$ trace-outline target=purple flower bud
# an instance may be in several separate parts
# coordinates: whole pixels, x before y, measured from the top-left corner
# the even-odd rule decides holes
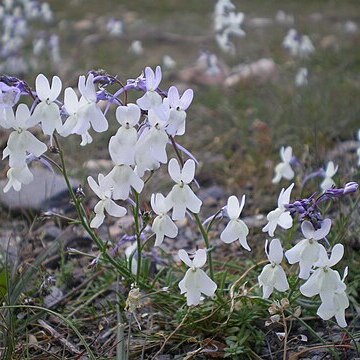
[[[346,183],[344,189],[344,195],[355,192],[358,190],[358,186],[360,186],[355,182],[348,182],[350,183]]]

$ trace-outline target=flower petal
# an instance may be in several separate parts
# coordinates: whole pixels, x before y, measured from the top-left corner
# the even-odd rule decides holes
[[[230,219],[237,219],[240,215],[241,211],[238,199],[236,196],[230,196],[228,199],[227,205],[226,207],[227,213]],[[244,200],[244,195],[243,198]]]
[[[179,183],[181,182],[181,174],[180,167],[178,161],[174,158],[172,158],[169,162],[168,167],[168,171],[170,176],[174,182]]]
[[[127,212],[127,211],[124,207],[120,206],[110,199],[108,199],[105,204],[105,209],[108,213],[110,215],[114,217],[123,217]]]
[[[69,115],[75,114],[77,111],[79,106],[79,102],[78,97],[76,93],[73,88],[69,87],[65,89],[64,96],[64,106]]]
[[[342,258],[344,254],[344,246],[341,244],[337,244],[333,247],[329,261],[329,265],[327,266],[331,267],[338,263]]]
[[[200,268],[204,266],[206,262],[207,258],[207,253],[205,249],[200,249],[196,251],[193,261],[193,266],[197,267],[195,268]]]
[[[322,221],[320,229],[316,230],[313,235],[313,239],[318,240],[322,239],[326,237],[330,231],[331,225],[331,220],[327,218]]]
[[[60,94],[62,88],[62,84],[61,79],[57,76],[53,76],[52,80],[51,89],[48,95],[49,101],[52,102],[56,100]]]
[[[278,224],[281,228],[286,229],[287,229],[291,228],[293,224],[293,220],[290,214],[290,212],[286,211],[281,214],[278,220]]]
[[[194,160],[190,159],[188,159],[185,163],[182,170],[181,175],[181,179],[185,184],[189,184],[193,179],[195,174],[195,164]]]
[[[200,291],[205,295],[210,297],[213,296],[217,288],[217,284],[212,280],[211,279],[202,269],[198,269],[196,272],[198,277],[198,281],[200,285],[201,283]]]
[[[182,110],[187,110],[191,103],[193,99],[193,96],[194,94],[192,89],[187,89],[183,94],[180,99],[179,105]]]
[[[193,265],[193,263],[190,259],[188,254],[184,249],[180,249],[178,252],[178,255],[181,261],[183,261],[188,267],[192,267]]]
[[[311,222],[309,221],[303,221],[303,223],[301,225],[301,229],[303,234],[306,239],[313,239],[314,234],[315,230]]]
[[[274,238],[271,242],[269,246],[269,255],[268,257],[270,261],[275,263],[276,264],[280,264],[283,258],[283,249],[281,243],[279,239]]]
[[[35,86],[37,94],[37,95],[41,101],[46,101],[50,95],[50,85],[48,80],[43,74],[39,74],[36,78],[35,82]]]

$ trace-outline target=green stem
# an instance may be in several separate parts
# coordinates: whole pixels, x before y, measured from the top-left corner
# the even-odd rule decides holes
[[[204,240],[206,248],[207,248],[208,252],[208,260],[210,275],[210,277],[213,281],[214,279],[214,275],[212,259],[212,255],[211,253],[209,241],[208,234],[205,229],[201,222],[200,218],[199,218],[198,214],[192,213],[192,214],[194,217],[200,231]]]
[[[141,241],[141,232],[139,224],[139,194],[134,190],[135,203],[135,207],[133,208],[133,212],[135,227],[135,232],[137,244],[137,251],[138,255],[137,262],[137,266],[136,281],[137,287],[138,285],[140,280],[141,270],[141,254],[142,250]]]

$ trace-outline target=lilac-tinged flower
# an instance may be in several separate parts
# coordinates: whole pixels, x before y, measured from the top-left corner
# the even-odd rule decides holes
[[[274,236],[274,232],[277,226],[278,225],[284,229],[288,229],[292,227],[293,221],[292,216],[291,218],[290,212],[284,205],[289,204],[291,192],[294,186],[293,182],[286,190],[282,187],[278,200],[278,207],[274,210],[270,212],[267,216],[268,223],[263,227],[262,231],[267,233],[272,237]]]
[[[289,180],[293,179],[295,174],[294,173],[293,169],[291,167],[291,161],[293,157],[292,152],[292,148],[293,147],[290,146],[286,147],[281,147],[280,152],[280,157],[281,155],[282,162],[278,164],[275,168],[275,176],[272,180],[272,183],[279,183],[282,177],[288,180]]]
[[[179,164],[174,158],[169,161],[168,170],[170,176],[176,184],[175,184],[170,192],[167,197],[173,209],[172,216],[172,220],[182,220],[185,216],[186,209],[188,209],[194,213],[199,213],[202,202],[194,193],[188,184],[194,179],[195,171],[195,162],[190,159],[186,161],[181,171]]]
[[[187,301],[188,306],[194,305],[198,305],[202,298],[202,294],[210,297],[213,296],[217,288],[216,283],[209,278],[205,272],[201,269],[205,264],[207,259],[207,255],[206,250],[202,249],[197,250],[193,260],[190,260],[189,256],[185,250],[181,249],[178,253],[180,258],[189,268],[186,273],[183,279],[179,282],[179,286],[181,294],[185,294]]]
[[[37,123],[41,123],[42,131],[43,129],[44,134],[52,136],[55,129],[60,132],[62,125],[59,106],[55,102],[60,94],[62,87],[62,83],[60,77],[54,76],[52,79],[51,88],[47,78],[43,74],[39,74],[36,79],[35,86],[37,95],[40,101],[40,102],[35,108],[32,116]]]
[[[223,242],[227,243],[231,243],[239,239],[241,245],[247,250],[252,251],[247,243],[246,238],[249,232],[247,225],[241,220],[239,218],[245,203],[245,195],[242,195],[241,205],[239,205],[239,202],[236,196],[230,196],[227,203],[226,210],[228,216],[230,220],[226,227],[221,234],[220,238]]]
[[[162,194],[158,193],[159,194],[152,194],[151,199],[151,205],[153,210],[158,216],[154,220],[152,226],[152,231],[156,234],[156,238],[154,246],[159,246],[163,241],[165,236],[172,238],[176,237],[178,233],[178,229],[175,224],[167,214],[171,207],[168,201]]]
[[[9,86],[6,84],[2,82],[0,82],[0,109],[3,108],[12,108],[19,100],[21,93],[20,89],[18,87],[14,86]]]
[[[105,210],[110,215],[116,217],[123,217],[127,212],[125,208],[118,205],[112,200],[112,191],[111,182],[106,179],[103,174],[98,174],[98,184],[90,175],[87,179],[89,186],[100,199],[100,200],[95,206],[94,211],[96,215],[92,220],[90,224],[91,228],[98,228],[103,222],[105,218]]]
[[[331,225],[331,219],[323,219],[321,226],[318,230],[315,230],[311,222],[307,221],[304,221],[301,226],[301,229],[305,239],[302,240],[289,250],[284,253],[289,263],[292,264],[299,262],[300,269],[299,278],[308,279],[312,266],[314,266],[319,259],[320,252],[326,249],[317,241],[326,237],[330,231]]]
[[[337,173],[338,167],[338,166],[335,167],[334,163],[331,161],[329,161],[327,165],[326,169],[324,173],[324,179],[320,185],[321,189],[324,191],[328,190],[329,189],[335,185],[335,183],[333,179],[331,178]]]
[[[263,298],[268,299],[273,291],[275,289],[281,292],[287,291],[289,289],[289,285],[287,279],[286,274],[280,264],[281,264],[283,257],[283,249],[280,240],[275,238],[270,242],[269,249],[269,253],[267,250],[268,244],[268,240],[266,240],[265,247],[265,251],[270,264],[266,264],[258,278],[259,286],[263,288]]]
[[[148,110],[156,106],[161,104],[162,100],[161,96],[156,92],[156,90],[161,82],[162,76],[161,70],[160,66],[157,66],[155,72],[149,67],[145,67],[145,73],[146,93],[142,97],[137,100],[137,103],[142,110]]]

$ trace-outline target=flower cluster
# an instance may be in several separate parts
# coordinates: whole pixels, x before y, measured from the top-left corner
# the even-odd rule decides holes
[[[278,208],[270,212],[267,217],[268,223],[262,230],[273,237],[277,224],[284,229],[289,229],[293,224],[293,219],[297,214],[301,224],[303,239],[290,249],[285,252],[285,256],[290,264],[299,263],[299,278],[307,280],[299,289],[304,296],[311,297],[319,294],[322,302],[317,313],[322,319],[327,320],[334,316],[341,327],[346,326],[345,315],[345,309],[350,305],[345,292],[346,287],[344,283],[345,275],[341,281],[339,273],[331,268],[341,260],[344,251],[342,244],[337,244],[333,247],[330,260],[327,255],[327,251],[321,240],[327,242],[326,238],[331,228],[331,220],[327,218],[323,219],[318,205],[325,200],[338,198],[344,195],[355,192],[358,187],[357,183],[351,182],[338,189],[332,187],[326,190],[318,197],[315,192],[310,198],[300,200],[290,203],[290,196],[294,183],[286,189],[282,189],[278,201]],[[273,239],[267,252],[268,241],[266,241],[265,250],[270,263],[264,267],[258,279],[259,284],[263,289],[263,297],[268,298],[275,289],[281,292],[287,291],[289,287],[284,270],[280,265],[283,257],[283,249],[279,239]],[[332,164],[329,174],[335,172]]]
[[[289,50],[291,55],[295,57],[306,58],[315,51],[314,45],[312,43],[310,39],[307,35],[301,35],[294,29],[290,29],[287,34],[282,43],[283,47]]]
[[[159,88],[162,78],[162,69],[158,66],[154,70],[148,66],[137,79],[129,79],[124,86],[114,77],[102,72],[93,71],[79,77],[77,91],[70,87],[66,88],[61,103],[62,81],[56,75],[49,81],[42,73],[36,77],[34,90],[25,82],[13,77],[0,76],[0,126],[11,131],[2,157],[9,159],[8,182],[4,189],[5,193],[11,188],[17,191],[34,179],[28,164],[35,158],[43,158],[48,147],[30,131],[35,128],[42,130],[41,139],[48,139],[51,145],[59,146],[58,137],[81,136],[81,147],[93,142],[92,134],[108,131],[109,106],[116,107],[115,115],[118,128],[109,140],[108,151],[114,167],[106,174],[98,174],[96,181],[91,175],[87,179],[88,185],[99,199],[94,208],[94,216],[89,220],[88,230],[100,228],[107,216],[124,217],[128,210],[126,205],[130,204],[136,223],[136,233],[133,237],[126,235],[126,239],[136,239],[137,243],[127,248],[125,252],[130,272],[135,275],[138,281],[141,268],[141,250],[144,237],[141,228],[145,229],[149,221],[141,216],[139,195],[143,190],[145,183],[160,166],[167,164],[168,174],[174,184],[166,196],[160,193],[151,194],[151,207],[155,216],[150,227],[155,236],[155,246],[161,246],[165,237],[176,238],[179,232],[177,221],[182,221],[188,216],[196,222],[204,239],[206,249],[198,249],[192,258],[183,248],[178,253],[179,257],[189,268],[178,285],[181,293],[185,295],[188,306],[198,305],[206,296],[213,297],[217,288],[213,274],[210,245],[206,234],[215,219],[228,218],[219,240],[227,244],[238,241],[244,250],[251,251],[247,239],[249,232],[248,226],[240,217],[245,205],[246,195],[229,197],[225,206],[202,224],[198,216],[202,203],[194,191],[196,162],[193,156],[175,141],[186,132],[187,111],[193,100],[193,91],[189,88],[182,93],[173,85],[166,92]],[[344,313],[348,303],[344,281],[332,267],[339,262],[343,255],[343,248],[341,244],[334,245],[329,259],[324,244],[331,228],[331,220],[322,216],[319,206],[322,201],[336,199],[356,191],[359,185],[354,182],[347,183],[343,188],[335,188],[332,178],[338,168],[330,161],[326,170],[322,170],[323,181],[322,186],[323,192],[291,203],[290,198],[294,184],[282,189],[278,198],[277,207],[267,215],[267,224],[261,229],[273,238],[278,226],[285,230],[292,228],[295,216],[301,222],[302,239],[284,253],[290,265],[299,263],[299,278],[307,281],[299,289],[305,297],[319,294],[322,303],[318,310],[319,316],[326,320],[334,315],[341,327],[346,325]],[[258,279],[264,298],[269,298],[274,290],[284,292],[290,288],[282,263],[284,251],[280,240],[276,238],[265,243],[265,250],[269,263],[263,269]],[[276,166],[273,183],[277,183],[283,177],[289,180],[295,176],[292,166],[296,161],[290,146],[280,150],[282,162]],[[127,103],[127,91],[141,91],[141,96],[133,103]],[[177,158],[168,158],[168,145],[172,145]],[[119,89],[113,93],[108,92],[108,85],[120,85]],[[30,107],[21,101],[24,95],[33,100]],[[208,259],[210,270],[210,277],[202,269]],[[101,99],[105,104],[104,112],[99,105]],[[203,226],[209,222],[208,229]]]
[[[28,69],[29,65],[21,55],[22,50],[26,44],[25,40],[29,37],[30,32],[29,22],[35,20],[49,23],[53,18],[53,14],[49,5],[47,2],[40,2],[36,0],[4,0],[0,6],[0,28],[1,32],[0,41],[1,48],[0,55],[0,71],[14,73],[25,73]],[[39,53],[39,36],[35,35],[34,48],[34,54]],[[50,40],[47,45],[52,49],[54,44]],[[44,37],[41,35],[41,42],[45,45]]]
[[[236,54],[235,53],[235,47],[233,43],[230,39],[230,36],[235,36],[240,37],[245,36],[245,32],[241,28],[244,18],[244,13],[238,12],[237,14],[235,11],[235,5],[229,0],[218,0],[215,6],[214,17],[214,26],[216,41],[221,50],[232,55]]]

